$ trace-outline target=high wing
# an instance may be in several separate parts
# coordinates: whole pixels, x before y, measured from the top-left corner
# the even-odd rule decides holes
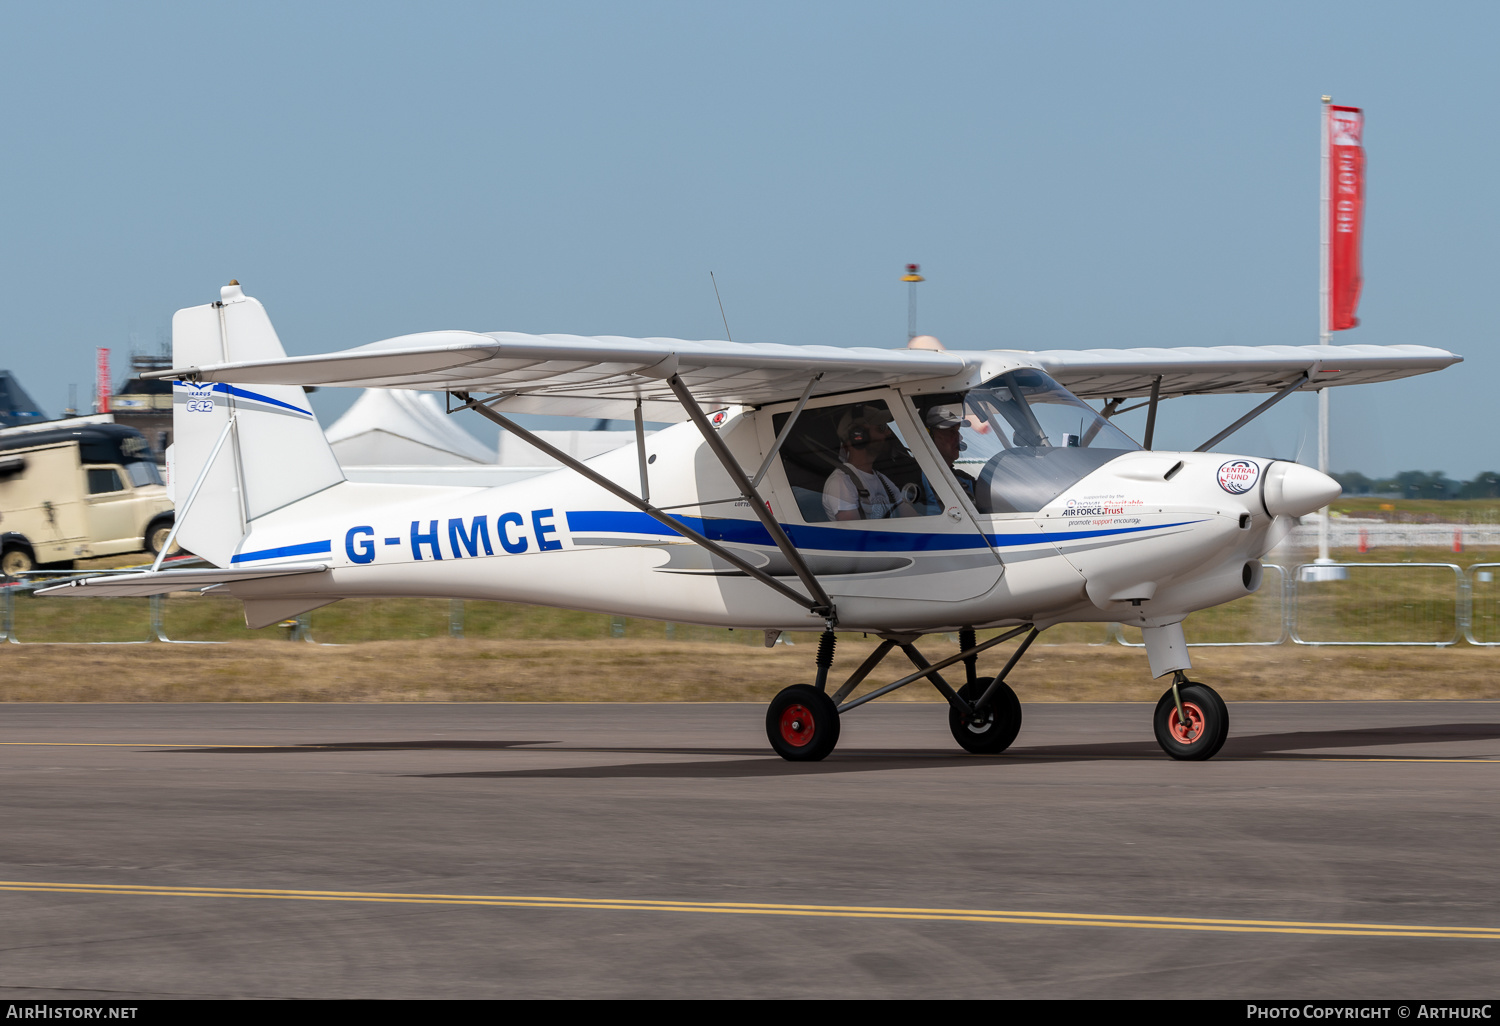
[[[249,569],[181,569],[99,576],[79,579],[37,590],[38,595],[81,597],[142,597],[178,591],[189,591],[210,586],[270,578],[325,572],[329,567],[321,564],[303,564]]]
[[[816,395],[927,381],[964,384],[992,354],[708,341],[442,331],[403,336],[336,353],[278,360],[178,368],[150,375],[196,381],[389,388],[514,394],[494,407],[508,412],[592,416],[629,416],[639,398],[648,419],[676,422],[685,416],[665,379],[675,373],[702,403],[757,405],[799,397],[815,375],[820,375]]]
[[[1150,394],[1155,377],[1161,376],[1160,397],[1198,394],[1276,392],[1289,385],[1305,372],[1309,379],[1301,390],[1389,381],[1445,368],[1463,359],[1442,349],[1413,345],[1352,345],[1330,346],[1308,345],[1300,346],[1243,346],[1039,351],[1027,355],[1073,393],[1083,398],[1133,397]]]
[[[1462,359],[1444,350],[1422,346],[1242,346],[1031,352],[1011,350],[942,351],[554,335],[440,331],[403,336],[331,354],[183,367],[146,376],[204,382],[365,387],[507,394],[492,408],[509,412],[626,418],[640,400],[647,419],[675,422],[685,416],[666,379],[675,374],[700,403],[756,405],[796,399],[818,375],[814,396],[899,384],[933,391],[960,390],[1017,366],[1040,366],[1081,398],[1147,395],[1159,375],[1161,396],[1279,391],[1306,373],[1303,389],[1391,380],[1441,369]]]

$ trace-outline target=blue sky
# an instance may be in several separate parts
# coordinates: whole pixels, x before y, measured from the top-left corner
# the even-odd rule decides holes
[[[1320,94],[1366,109],[1369,171],[1363,324],[1335,342],[1438,344],[1467,358],[1459,368],[1415,381],[1334,391],[1334,469],[1439,470],[1463,478],[1500,465],[1491,419],[1497,354],[1491,298],[1496,228],[1493,41],[1500,26],[1496,5],[1264,4],[396,4],[3,4],[0,40],[3,224],[0,252],[0,358],[50,414],[61,412],[70,382],[88,395],[94,347],[155,346],[176,308],[210,301],[232,276],[266,304],[290,353],[319,352],[434,328],[717,338],[724,334],[708,273],[716,272],[733,336],[741,341],[901,346],[906,334],[905,262],[923,264],[918,326],[956,349],[1315,343],[1317,323],[1317,120]],[[1293,398],[1223,447],[1315,461],[1312,398]],[[1164,406],[1158,445],[1193,447],[1255,400],[1178,400]],[[326,423],[354,397],[325,389],[315,398]]]

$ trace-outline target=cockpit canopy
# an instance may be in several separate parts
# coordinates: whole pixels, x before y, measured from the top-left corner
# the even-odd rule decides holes
[[[905,436],[886,398],[807,409],[780,448],[781,460],[802,518],[811,523],[944,515],[950,505],[944,489],[934,488],[935,475],[944,476],[973,502],[979,514],[1025,513],[1039,510],[1080,479],[1117,456],[1140,448],[1093,409],[1038,369],[1022,369],[1003,374],[968,392],[914,396],[919,428],[926,430],[933,445]],[[780,436],[791,414],[777,413],[772,428]]]
[[[1042,508],[1073,484],[1117,456],[1141,449],[1138,444],[1042,371],[1022,368],[1001,375],[963,394],[964,420],[959,429],[964,448],[953,468],[976,478],[975,502],[981,513],[1033,512]]]

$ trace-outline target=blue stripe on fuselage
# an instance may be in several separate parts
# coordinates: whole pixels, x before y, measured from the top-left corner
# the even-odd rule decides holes
[[[237,554],[231,557],[231,564],[288,556],[328,553],[332,551],[331,540],[325,540]]]
[[[981,548],[991,545],[1003,548],[1128,534],[1192,524],[1199,520],[1174,523],[1051,533],[1037,531],[982,535],[977,533],[928,533],[829,528],[782,524],[794,546],[813,550],[903,552],[959,550]],[[609,533],[672,537],[670,530],[646,513],[628,511],[572,511],[566,514],[569,530],[574,533]],[[775,544],[759,521],[676,516],[672,518],[716,541],[768,546]]]

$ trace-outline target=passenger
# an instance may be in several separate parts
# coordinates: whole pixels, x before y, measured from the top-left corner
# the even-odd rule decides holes
[[[887,454],[893,435],[877,407],[857,406],[845,412],[838,423],[837,434],[841,444],[838,467],[827,477],[822,496],[824,512],[829,520],[851,520],[914,516],[918,514],[899,487],[886,475],[875,469],[875,463]]]
[[[971,501],[975,500],[976,481],[971,475],[955,468],[954,464],[965,447],[960,430],[966,419],[962,400],[937,403],[927,408],[923,416],[923,423],[958,486]],[[924,499],[928,512],[937,513],[942,511],[944,504],[936,494],[930,482],[924,481]]]

